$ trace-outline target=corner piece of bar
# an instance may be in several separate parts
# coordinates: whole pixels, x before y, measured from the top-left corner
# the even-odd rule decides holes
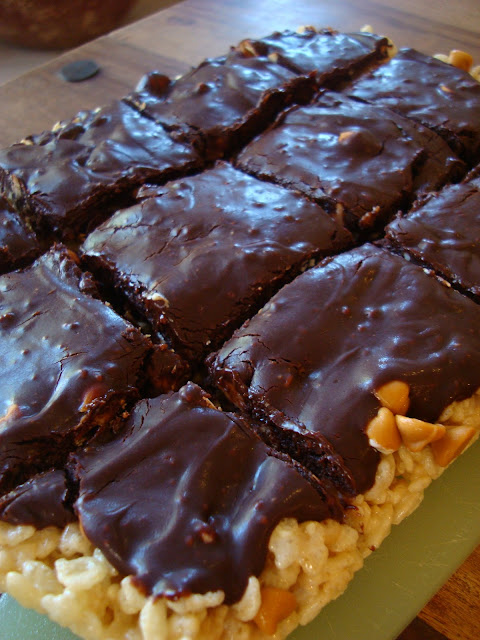
[[[406,253],[414,260],[426,267],[435,270],[438,274],[463,292],[471,295],[480,302],[480,181],[473,180],[456,185],[452,185],[430,196],[427,202],[421,203],[406,215],[398,216],[386,229],[386,239],[396,251]]]
[[[75,505],[82,528],[86,535],[106,556],[123,576],[131,575],[139,588],[146,593],[174,599],[186,594],[224,591],[226,605],[240,600],[251,575],[258,576],[264,567],[270,534],[281,519],[290,516],[300,521],[332,518],[341,521],[344,513],[334,494],[317,483],[310,484],[308,471],[299,472],[299,465],[275,456],[252,431],[250,419],[215,409],[199,386],[189,383],[176,393],[138,402],[124,430],[116,439],[102,447],[90,448],[76,455],[71,471],[79,479],[79,497]]]
[[[291,279],[311,262],[350,247],[353,241],[350,233],[335,222],[317,205],[280,186],[264,183],[222,162],[209,171],[156,188],[146,188],[147,195],[155,195],[128,209],[120,211],[89,235],[82,247],[82,255],[88,267],[117,291],[121,291],[133,306],[148,319],[154,330],[164,335],[178,352],[194,362],[219,346],[245,319],[251,315],[285,282]]]
[[[145,180],[160,182],[183,174],[201,165],[198,155],[190,146],[172,140],[166,131],[123,102],[117,101],[103,108],[80,113],[70,121],[61,123],[52,130],[0,151],[0,180],[3,190],[22,216],[28,220],[33,228],[47,234],[53,233],[65,240],[77,239],[79,233],[94,227],[114,210],[132,201],[132,192]]]
[[[363,230],[378,226],[401,208],[408,206],[416,195],[441,187],[445,182],[463,177],[465,166],[453,153],[445,142],[432,131],[385,108],[350,99],[339,93],[328,92],[320,95],[310,106],[295,107],[283,113],[272,127],[252,141],[239,155],[236,162],[237,166],[254,175],[299,191],[317,202],[334,216],[344,220],[352,230]]]
[[[373,485],[379,457],[369,444],[365,429],[380,407],[375,391],[391,380],[405,381],[410,387],[410,416],[434,423],[449,403],[471,396],[480,385],[480,338],[477,329],[480,318],[480,308],[473,302],[402,258],[369,244],[326,260],[302,274],[278,292],[262,310],[239,330],[209,361],[212,378],[233,402],[261,416],[283,448],[309,466],[315,462],[298,445],[301,433],[326,438],[353,474],[358,492],[362,493]]]
[[[469,73],[458,68],[412,49],[403,49],[386,64],[381,66],[345,89],[348,94],[360,99],[389,107],[402,115],[407,116],[434,130],[449,143],[454,151],[471,166],[480,160],[480,123],[478,116],[480,109],[480,84]]]
[[[113,429],[124,411],[126,402],[139,396],[137,387],[142,381],[144,361],[152,344],[138,330],[115,314],[109,307],[90,295],[96,293],[90,277],[82,273],[65,248],[57,246],[39,259],[28,269],[0,276],[0,332],[2,343],[0,363],[3,374],[0,401],[0,492],[8,491],[37,473],[63,463],[69,451],[98,430]]]

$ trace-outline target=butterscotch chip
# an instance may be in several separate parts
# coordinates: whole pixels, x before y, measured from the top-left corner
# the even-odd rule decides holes
[[[395,417],[396,423],[401,435],[403,442],[410,451],[417,452],[422,450],[427,445],[444,437],[446,431],[443,425],[426,422],[418,419],[397,415]]]
[[[437,441],[432,443],[432,450],[435,461],[438,465],[445,467],[449,465],[467,446],[475,435],[476,431],[473,427],[463,426],[459,426],[448,429],[443,437]]]
[[[407,412],[410,404],[409,397],[409,386],[406,382],[395,380],[383,385],[376,390],[375,390],[374,394],[384,407],[388,408],[395,414],[405,415]]]
[[[370,445],[382,453],[392,453],[398,450],[402,442],[399,430],[396,424],[395,417],[390,409],[386,407],[381,407],[376,415],[369,423],[366,430],[367,436],[369,437]]]
[[[269,635],[273,635],[276,631],[278,623],[290,615],[295,610],[297,603],[295,595],[292,593],[283,589],[268,587],[263,587],[261,591],[262,602],[260,608],[255,617],[254,621],[261,631]]]
[[[469,54],[463,51],[459,50],[452,50],[448,58],[448,63],[456,67],[465,71],[469,72],[473,64],[473,57]]]

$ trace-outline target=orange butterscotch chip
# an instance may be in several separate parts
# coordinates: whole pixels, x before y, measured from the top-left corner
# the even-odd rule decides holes
[[[366,433],[372,446],[381,452],[388,454],[398,450],[402,442],[400,434],[396,424],[395,417],[390,409],[386,407],[381,407],[378,411],[376,416],[369,422],[366,429]]]
[[[476,431],[473,427],[463,426],[450,427],[441,439],[432,443],[431,447],[435,461],[440,466],[445,467],[457,457],[466,447],[475,435]]]
[[[448,59],[449,64],[454,66],[465,71],[469,72],[473,64],[473,57],[469,54],[463,51],[459,50],[451,50]]]
[[[261,605],[254,619],[255,623],[264,634],[273,635],[276,631],[278,623],[290,615],[296,609],[297,601],[294,594],[286,590],[272,587],[263,587],[261,590]]]
[[[443,425],[426,422],[418,419],[397,415],[395,417],[396,423],[401,435],[403,442],[408,449],[413,452],[417,452],[423,450],[427,445],[440,439],[445,435],[446,430]]]
[[[410,404],[409,397],[409,386],[405,381],[393,380],[383,385],[373,392],[374,394],[381,404],[389,409],[395,414],[405,415],[407,412]]]

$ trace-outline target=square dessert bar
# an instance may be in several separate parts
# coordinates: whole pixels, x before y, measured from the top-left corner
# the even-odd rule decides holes
[[[369,33],[340,33],[331,29],[318,29],[308,26],[295,31],[288,30],[281,32],[275,32],[269,36],[259,39],[245,39],[234,49],[242,52],[246,55],[268,57],[271,61],[287,68],[297,74],[315,73],[317,87],[336,86],[339,82],[352,78],[355,74],[371,65],[383,60],[388,57],[389,45],[387,38]]]
[[[457,288],[474,296],[478,303],[480,294],[480,180],[475,180],[450,186],[437,193],[432,194],[426,203],[418,205],[406,215],[397,217],[386,229],[386,238],[397,251],[403,252],[426,267],[433,269]]]
[[[445,142],[432,131],[385,108],[353,100],[337,93],[323,93],[312,105],[292,108],[281,114],[273,126],[255,139],[238,155],[236,165],[249,173],[299,191],[317,202],[333,215],[353,229],[369,229],[410,204],[416,195],[441,186],[448,180],[461,177],[464,167]]]
[[[181,354],[194,361],[216,348],[250,315],[254,313],[285,281],[291,279],[313,260],[341,251],[352,244],[351,235],[327,215],[319,206],[282,187],[262,182],[222,162],[211,170],[152,189],[156,197],[143,200],[133,207],[118,212],[88,236],[81,249],[86,265],[117,291],[122,291],[129,300],[171,344]]]
[[[472,115],[480,113],[480,84],[465,71],[412,49],[403,49],[386,64],[376,69],[345,90],[348,94],[367,101],[386,106],[433,129],[449,143],[454,151],[469,163],[474,164],[480,160],[480,120]]]
[[[69,450],[103,428],[114,428],[128,401],[136,398],[143,380],[145,362],[152,343],[137,330],[115,314],[110,308],[94,297],[96,290],[89,276],[81,272],[66,249],[57,246],[27,269],[0,276],[0,327],[1,341],[0,366],[3,373],[0,401],[0,491],[5,492],[37,473],[63,462]]]
[[[206,146],[207,155],[212,158],[219,158],[238,148],[271,122],[281,109],[294,102],[304,103],[312,97],[314,88],[325,83],[334,84],[375,60],[381,60],[387,56],[387,39],[376,36],[357,34],[339,34],[329,30],[319,31],[310,29],[301,34],[292,32],[277,33],[263,40],[244,40],[226,56],[207,60],[171,84],[165,77],[155,72],[148,75],[139,84],[138,91],[127,98],[143,112],[169,129],[188,139],[194,138]]]
[[[40,247],[36,237],[27,227],[4,198],[0,196],[0,273],[4,273],[26,265],[34,260],[40,252]]]
[[[78,233],[92,228],[117,208],[130,202],[132,191],[145,180],[162,181],[179,176],[201,164],[195,151],[187,145],[173,141],[165,130],[120,100],[98,110],[82,112],[71,121],[59,124],[54,131],[31,137],[25,141],[0,151],[0,184],[17,209],[31,224],[33,228],[54,233],[68,240],[75,239]]]
[[[433,425],[450,402],[470,397],[480,385],[480,308],[472,301],[404,259],[367,243],[361,247],[326,260],[302,274],[283,288],[210,359],[210,370],[214,381],[237,406],[254,412],[264,420],[263,435],[274,445],[296,457],[314,472],[316,463],[314,441],[318,434],[329,441],[351,472],[354,491],[363,493],[373,485],[379,457],[365,431],[381,407],[379,389],[394,381],[409,390],[409,404],[392,412],[409,416]]]
[[[281,519],[289,517],[302,521],[332,518],[341,521],[344,513],[333,491],[322,485],[296,463],[270,450],[256,435],[248,418],[216,409],[199,387],[190,382],[178,392],[137,403],[122,433],[108,444],[89,448],[75,456],[76,464],[72,466],[71,475],[79,485],[79,496],[74,506],[85,534],[106,556],[122,575],[131,576],[143,592],[176,600],[182,595],[216,593],[227,605],[239,601],[251,576],[258,576],[264,568],[270,534]]]

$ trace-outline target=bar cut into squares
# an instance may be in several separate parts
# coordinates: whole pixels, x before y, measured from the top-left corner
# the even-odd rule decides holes
[[[287,32],[274,34],[262,40],[244,40],[226,56],[206,60],[186,74],[173,82],[158,72],[147,74],[138,86],[138,90],[127,98],[144,113],[182,137],[195,140],[205,148],[208,157],[218,159],[247,143],[253,136],[272,122],[281,109],[293,103],[304,103],[310,99],[317,85],[328,83],[334,84],[375,60],[380,60],[387,56],[387,39],[369,34],[342,34],[329,30],[308,29],[303,33]]]
[[[353,100],[337,93],[324,93],[312,105],[293,108],[283,113],[272,127],[252,141],[238,156],[236,165],[249,173],[299,191],[317,202],[333,215],[355,230],[369,229],[386,220],[400,209],[407,207],[417,194],[441,187],[447,181],[460,178],[464,172],[464,166],[441,138],[432,131],[385,108]]]
[[[79,233],[93,228],[113,211],[132,202],[132,191],[146,180],[161,182],[183,174],[201,165],[198,154],[188,145],[173,141],[166,131],[123,102],[118,101],[100,109],[82,112],[70,121],[58,125],[55,130],[38,135],[0,151],[0,185],[23,217],[28,220],[33,228],[48,234],[52,232],[66,240],[77,240]]]
[[[36,474],[63,463],[69,451],[90,436],[103,429],[113,429],[124,411],[127,403],[137,398],[151,344],[138,330],[115,314],[110,307],[93,297],[97,292],[90,276],[81,272],[68,250],[58,245],[27,269],[3,275],[0,279],[0,330],[2,345],[0,364],[3,373],[0,400],[0,492],[6,492]]]
[[[431,196],[426,203],[420,204],[406,215],[400,216],[386,228],[386,239],[398,251],[403,252],[411,258],[426,267],[433,269],[440,275],[459,289],[472,295],[479,301],[480,291],[480,180],[473,181],[447,187]]]
[[[402,49],[388,63],[377,68],[344,90],[351,96],[388,107],[405,116],[409,117],[434,130],[447,141],[458,155],[472,165],[480,161],[480,121],[478,117],[480,110],[480,84],[468,72],[419,52],[413,49]]]
[[[105,555],[123,576],[131,576],[142,592],[176,600],[183,595],[224,592],[223,603],[231,604],[240,600],[251,576],[258,576],[264,567],[270,535],[282,518],[295,518],[299,521],[334,519],[341,522],[344,513],[333,490],[320,483],[296,462],[269,449],[255,434],[250,419],[216,409],[199,387],[190,382],[178,392],[137,403],[122,433],[105,446],[90,447],[76,455],[71,474],[79,481],[79,496],[74,506],[85,534]]]
[[[327,439],[351,472],[353,492],[363,493],[373,485],[379,457],[366,432],[367,426],[386,404],[382,398],[385,385],[396,382],[406,387],[408,403],[393,403],[388,411],[402,416],[401,423],[410,418],[434,425],[444,409],[454,401],[471,397],[480,385],[480,336],[477,329],[480,318],[480,308],[471,300],[404,259],[367,243],[361,247],[325,260],[284,287],[209,360],[212,379],[238,407],[253,412],[264,420],[263,435],[270,443],[288,452],[315,472],[315,438]]]
[[[219,163],[214,169],[153,189],[157,196],[145,199],[133,207],[118,212],[89,235],[82,247],[82,253],[87,266],[116,291],[121,291],[133,306],[142,312],[156,331],[165,336],[177,352],[195,362],[221,344],[246,318],[254,313],[279,287],[317,259],[343,250],[353,244],[351,235],[327,215],[320,207],[295,193],[276,185],[264,183],[224,163]],[[153,193],[146,188],[143,193]]]

